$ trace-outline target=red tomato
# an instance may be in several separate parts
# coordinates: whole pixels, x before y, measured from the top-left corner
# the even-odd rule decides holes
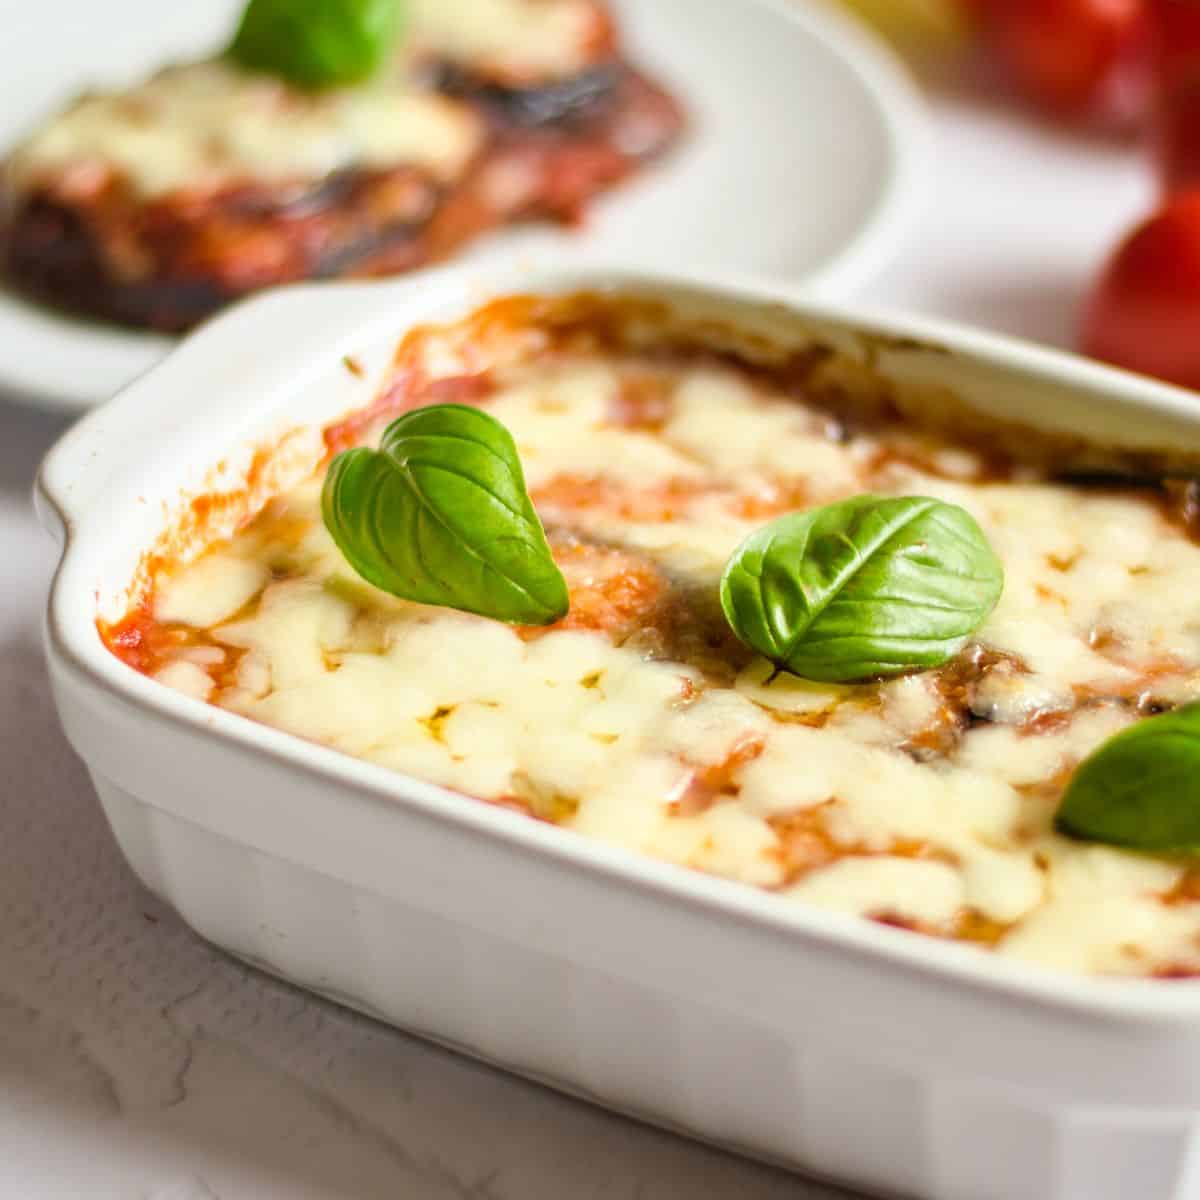
[[[1123,367],[1200,390],[1200,188],[1177,195],[1159,213],[1134,231],[1123,243],[1105,269],[1086,314],[1082,340],[1083,352]]]
[[[1015,87],[1040,106],[1058,116],[1078,118],[1121,101],[1112,95],[1126,90],[1144,37],[1144,0],[970,0],[978,17],[983,40]]]
[[[1148,0],[1154,34],[1154,55],[1157,89],[1155,138],[1164,184],[1169,192],[1200,185],[1200,0]]]

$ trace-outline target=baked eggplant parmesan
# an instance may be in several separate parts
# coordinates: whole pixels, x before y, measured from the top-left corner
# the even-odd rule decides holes
[[[443,258],[484,231],[523,220],[576,221],[592,198],[669,149],[684,125],[681,107],[667,92],[623,59],[613,22],[598,0],[409,0],[403,32],[381,68],[353,86],[306,88],[269,71],[248,67],[233,54],[169,67],[130,90],[85,94],[11,151],[0,170],[0,269],[12,287],[55,307],[134,326],[181,332],[230,301],[264,287],[298,280],[394,274]]]
[[[1195,857],[1200,621],[1193,598],[1200,575],[1195,485],[1155,482],[1183,464],[1120,457],[979,416],[935,383],[893,385],[864,354],[776,341],[767,326],[751,334],[641,298],[581,296],[501,299],[460,324],[410,332],[376,405],[323,430],[301,428],[257,456],[245,489],[195,499],[146,558],[126,615],[100,628],[113,653],[165,685],[254,721],[603,842],[772,892],[780,906],[819,906],[1070,972],[1171,977],[1200,974],[1200,870]],[[739,572],[761,581],[759,617],[793,621],[787,646],[754,650],[755,597],[724,603]],[[804,533],[759,551],[763,528]],[[1107,755],[1098,791],[1085,765]]]

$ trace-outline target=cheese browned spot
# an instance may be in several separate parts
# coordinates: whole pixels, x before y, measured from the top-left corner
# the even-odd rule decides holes
[[[1200,548],[1145,493],[1094,492],[997,470],[968,447],[923,444],[885,424],[848,433],[760,376],[709,362],[561,352],[491,370],[481,402],[511,430],[573,596],[572,616],[549,630],[526,631],[385,596],[354,576],[321,526],[318,477],[283,494],[230,541],[163,573],[154,590],[154,616],[181,636],[159,636],[142,667],[183,692],[340,750],[657,858],[773,890],[780,905],[827,908],[993,948],[998,954],[1081,972],[1154,975],[1200,969],[1200,897],[1181,863],[1065,841],[1052,831],[1052,813],[1065,780],[1083,757],[1152,706],[1170,706],[1200,696]],[[763,497],[795,496],[814,504],[862,492],[932,495],[965,506],[978,520],[1006,566],[1005,595],[967,653],[944,669],[881,683],[834,687],[778,675],[733,640],[715,604],[716,583],[729,552],[760,523]]]

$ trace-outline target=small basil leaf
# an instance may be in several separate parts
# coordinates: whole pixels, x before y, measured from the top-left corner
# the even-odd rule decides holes
[[[528,495],[518,454],[511,435],[497,419],[478,409],[450,404],[420,408],[395,420],[384,433],[379,451],[359,447],[336,456],[323,485],[322,509],[325,525],[351,566],[368,582],[394,595],[425,604],[449,607],[513,623],[547,625],[565,616],[569,603],[567,585],[551,554],[542,525]]]
[[[277,75],[302,88],[314,89],[350,85],[364,81],[383,64],[398,36],[405,10],[405,0],[249,0],[228,53],[235,61],[249,69]]]
[[[1183,852],[1200,850],[1200,704],[1193,704],[1168,714],[1144,720],[1110,739],[1081,764],[1070,781],[1056,818],[1057,828],[1068,836],[1151,852]]]
[[[940,665],[955,655],[991,612],[1003,591],[1003,568],[975,520],[962,508],[924,497],[883,498],[865,495],[807,512],[789,514],[750,536],[732,556],[721,581],[721,604],[732,629],[744,643],[790,673],[821,682],[849,682]]]

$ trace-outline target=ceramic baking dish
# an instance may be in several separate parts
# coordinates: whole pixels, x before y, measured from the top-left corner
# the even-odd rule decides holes
[[[101,645],[95,618],[118,612],[140,558],[186,493],[240,481],[253,447],[367,402],[400,334],[414,323],[458,317],[495,294],[609,289],[663,298],[674,308],[798,346],[816,342],[872,364],[899,385],[940,392],[971,408],[1111,443],[1200,454],[1200,407],[1190,395],[1036,348],[930,322],[851,315],[740,281],[649,277],[599,267],[460,268],[397,283],[295,289],[267,296],[223,316],[64,438],[45,461],[37,489],[44,520],[65,542],[46,622],[49,666],[65,730],[89,769],[118,841],[138,876],[210,942],[295,983],[550,1084],[725,1145],[881,1193],[946,1200],[1180,1200],[1200,1194],[1200,984],[1067,978],[851,918],[781,906],[757,890],[631,855],[305,742],[184,697],[128,669]],[[345,354],[366,368],[361,379],[345,369]]]

